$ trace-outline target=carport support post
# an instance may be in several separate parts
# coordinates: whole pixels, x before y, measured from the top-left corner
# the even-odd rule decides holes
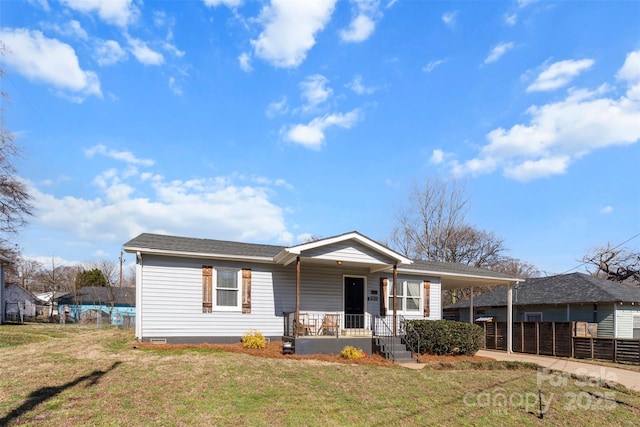
[[[397,336],[397,323],[396,308],[397,286],[397,264],[394,264],[393,269],[393,324],[393,337]]]
[[[507,353],[513,353],[512,347],[513,323],[512,308],[513,284],[509,283],[507,286],[507,338]]]
[[[474,289],[472,286],[470,289],[470,297],[469,316],[469,323],[473,324],[474,322],[474,301],[473,296],[474,298],[474,292],[473,294]]]
[[[300,259],[299,255],[296,259],[296,308],[294,322],[294,333],[295,337],[299,337],[298,323],[299,325],[300,303],[300,269],[301,271],[300,263]]]

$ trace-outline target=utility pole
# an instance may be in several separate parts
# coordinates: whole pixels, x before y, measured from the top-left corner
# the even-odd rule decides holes
[[[119,287],[122,288],[123,280],[123,252],[122,249],[120,254],[119,261]]]

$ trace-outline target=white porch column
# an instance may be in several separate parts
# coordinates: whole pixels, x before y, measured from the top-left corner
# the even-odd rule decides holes
[[[507,287],[507,353],[513,353],[512,346],[512,334],[513,324],[512,307],[513,285],[512,283],[509,283]]]
[[[470,298],[469,315],[469,323],[473,324],[474,322],[474,293],[473,295],[474,288],[472,287],[470,288],[471,294]]]

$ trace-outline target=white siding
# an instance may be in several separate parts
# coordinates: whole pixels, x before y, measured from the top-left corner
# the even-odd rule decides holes
[[[640,307],[636,305],[618,305],[615,312],[616,316],[616,321],[615,321],[617,332],[616,338],[633,338],[633,315],[640,315]]]
[[[266,336],[281,336],[285,330],[283,312],[295,312],[296,278],[296,268],[294,264],[285,267],[269,264],[175,258],[145,255],[137,269],[137,308],[136,335],[141,339],[183,337],[237,337],[252,329],[257,329]],[[385,297],[379,293],[380,274],[371,275],[364,269],[329,267],[305,262],[303,258],[301,268],[300,311],[312,313],[344,313],[344,276],[357,276],[365,278],[366,297],[372,295],[371,290],[377,290],[379,299]],[[239,311],[216,311],[214,306],[212,313],[202,313],[202,265],[210,265],[214,268],[226,267],[240,269],[251,268],[251,313],[244,314]],[[430,294],[430,319],[441,319],[440,281],[436,277],[415,277],[420,280],[431,280]],[[380,301],[365,301],[367,313],[378,316]],[[411,318],[422,318],[422,310],[419,314]],[[413,276],[401,275],[407,279]]]
[[[316,248],[303,252],[302,256],[311,258],[350,262],[368,263],[377,264],[390,264],[393,262],[379,253],[363,245],[349,241],[345,242],[341,242],[328,246]]]

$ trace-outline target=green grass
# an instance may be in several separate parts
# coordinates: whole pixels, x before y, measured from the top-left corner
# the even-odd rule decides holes
[[[4,327],[0,329],[0,342],[15,334],[16,327],[27,336],[42,336],[46,340],[25,342],[0,349],[0,424],[17,425],[131,426],[238,425],[263,426],[281,425],[334,426],[459,425],[478,426],[493,425],[558,426],[591,425],[632,426],[640,418],[640,394],[621,388],[605,388],[563,376],[556,381],[539,381],[535,366],[510,362],[463,362],[414,370],[398,367],[382,367],[326,363],[312,360],[270,359],[203,349],[162,351],[135,349],[132,331],[89,328],[49,326],[50,334],[37,325],[38,333],[28,333],[32,326]],[[538,389],[544,390],[543,403],[550,403],[545,419],[538,419]]]

